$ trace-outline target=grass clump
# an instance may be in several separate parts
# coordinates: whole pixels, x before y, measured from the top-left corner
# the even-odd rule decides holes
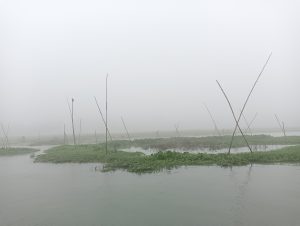
[[[166,169],[170,169],[182,166],[211,165],[216,165],[224,167],[229,166],[237,166],[251,164],[267,164],[290,163],[300,163],[300,146],[295,146],[287,147],[277,150],[265,152],[243,153],[227,155],[229,154],[215,154],[199,153],[195,154],[186,152],[182,153],[174,152],[170,151],[160,152],[147,156],[140,152],[133,153],[110,150],[108,155],[105,154],[105,149],[103,145],[81,145],[77,146],[60,146],[49,150],[44,154],[37,156],[35,160],[37,162],[68,163],[67,162],[81,163],[90,162],[98,162],[103,163],[103,171],[111,171],[119,169],[125,170],[136,173],[142,173],[157,172]]]
[[[38,151],[40,150],[29,148],[0,148],[0,156],[10,156],[21,155],[33,153],[37,151]]]

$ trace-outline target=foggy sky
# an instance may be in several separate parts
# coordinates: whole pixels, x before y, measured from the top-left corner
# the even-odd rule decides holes
[[[196,129],[214,129],[209,116],[202,104],[205,102],[215,117],[219,127],[229,129],[235,125],[226,101],[214,80],[220,81],[232,102],[236,112],[240,110],[257,76],[270,52],[274,53],[246,108],[245,114],[249,121],[257,111],[259,115],[253,126],[257,128],[276,128],[275,113],[284,121],[287,127],[300,127],[299,91],[300,77],[299,51],[300,47],[299,41],[300,1],[286,0],[277,1],[265,0],[242,1],[238,0],[214,0],[194,1],[190,0],[144,1],[135,0],[79,1],[60,0],[46,1],[30,0],[22,1],[12,0],[6,1],[0,0],[0,122],[6,125],[10,124],[12,134],[18,135],[62,133],[64,122],[70,132],[70,121],[66,98],[75,97],[75,118],[77,129],[81,118],[84,133],[104,132],[104,127],[99,117],[93,96],[97,97],[103,110],[105,105],[105,76],[109,72],[109,125],[112,133],[123,131],[121,116],[125,119],[128,129],[133,132],[140,131],[174,130],[174,124],[179,124],[181,130]]]

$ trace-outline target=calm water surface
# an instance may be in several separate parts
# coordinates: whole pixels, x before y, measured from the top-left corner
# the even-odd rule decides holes
[[[96,164],[57,164],[34,163],[28,154],[24,156],[0,157],[0,226],[111,226],[187,226],[191,225],[218,226],[246,225],[295,226],[300,225],[300,166],[284,165],[275,165],[267,166],[257,165],[241,167],[225,168],[211,166],[207,167],[192,167],[176,169],[163,173],[138,175],[120,171],[109,173],[102,173],[95,170]]]

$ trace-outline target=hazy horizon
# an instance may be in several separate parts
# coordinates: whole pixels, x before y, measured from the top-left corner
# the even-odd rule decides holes
[[[272,52],[272,57],[254,91],[245,110],[245,116],[249,122],[258,113],[252,128],[278,128],[274,113],[278,115],[287,128],[300,128],[300,108],[296,101],[299,97],[300,67],[297,54],[300,50],[298,22],[300,18],[298,11],[300,3],[296,1],[259,1],[243,2],[232,0],[224,2],[220,0],[206,1],[152,1],[147,3],[133,0],[129,1],[71,1],[67,0],[46,2],[32,0],[26,1],[0,1],[0,122],[6,126],[10,125],[10,135],[60,134],[65,123],[69,134],[72,128],[66,99],[74,98],[76,130],[82,119],[82,133],[104,132],[104,127],[93,99],[96,96],[103,111],[105,106],[105,76],[109,73],[108,108],[109,127],[112,133],[120,133],[124,131],[121,119],[122,115],[130,132],[165,131],[172,131],[177,123],[181,130],[214,130],[212,122],[202,103],[206,103],[221,129],[233,129],[234,121],[227,103],[216,83],[218,79],[229,96],[237,115],[240,110],[251,88],[268,56]]]

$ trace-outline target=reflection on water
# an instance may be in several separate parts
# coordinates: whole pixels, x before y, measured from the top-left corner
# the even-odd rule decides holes
[[[232,213],[234,217],[233,219],[234,223],[233,225],[239,226],[243,226],[244,225],[244,221],[243,216],[244,216],[247,204],[246,202],[247,190],[251,177],[251,173],[253,165],[251,163],[248,167],[244,167],[249,169],[245,172],[243,172],[245,178],[241,177],[237,177],[234,172],[235,171],[231,170],[231,178],[234,183],[236,188],[237,188],[236,192],[236,196],[234,205],[232,207]]]
[[[265,166],[257,165],[240,167],[224,168],[214,166],[196,167],[184,167],[167,172],[139,175],[118,171],[111,173],[104,173],[94,170],[95,164],[56,164],[32,163],[32,159],[28,156],[0,157],[0,177],[1,181],[0,192],[0,226],[80,226],[84,225],[107,226],[115,225],[128,226],[151,226],[160,225],[169,226],[220,225],[224,226],[241,225],[247,226],[258,225],[265,225],[280,226],[285,225],[294,226],[299,225],[300,219],[299,211],[300,207],[300,166],[279,165],[271,166]]]

